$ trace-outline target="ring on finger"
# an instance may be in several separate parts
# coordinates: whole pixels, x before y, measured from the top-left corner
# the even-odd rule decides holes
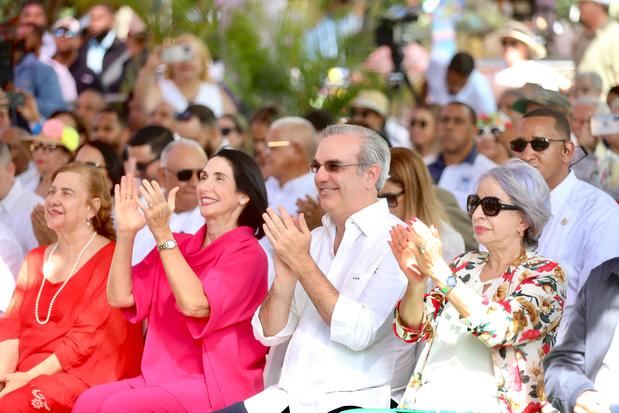
[[[421,255],[425,255],[426,251],[426,250],[425,246],[422,246],[418,247],[418,250]]]

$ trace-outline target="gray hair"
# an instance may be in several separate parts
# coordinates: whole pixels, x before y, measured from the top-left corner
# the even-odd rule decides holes
[[[12,160],[12,156],[10,148],[8,144],[3,141],[0,141],[0,165],[3,166],[7,166]]]
[[[197,141],[190,139],[184,138],[180,138],[167,144],[164,148],[161,154],[160,159],[160,166],[163,168],[167,167],[168,160],[170,156],[170,152],[176,147],[181,146],[186,146],[194,149],[201,154],[203,154],[206,162],[208,158],[204,150]]]
[[[584,80],[590,83],[592,88],[596,90],[601,95],[603,88],[603,82],[601,77],[598,73],[594,72],[580,72],[575,75],[574,83],[576,83],[580,80]]]
[[[574,101],[572,105],[572,109],[577,106],[586,106],[590,107],[594,109],[595,115],[605,115],[611,113],[610,109],[607,104],[607,103],[597,98],[590,96],[581,96]]]
[[[512,204],[520,208],[529,227],[524,233],[523,241],[526,247],[533,250],[537,248],[538,240],[541,233],[551,214],[550,203],[550,190],[543,177],[538,170],[519,159],[512,159],[503,166],[496,167],[486,172],[479,178],[479,182],[488,177],[494,178],[511,199]]]
[[[313,124],[304,118],[295,116],[287,116],[275,120],[269,127],[270,130],[284,130],[292,136],[287,138],[292,141],[296,142],[302,146],[306,153],[308,162],[311,162],[315,154],[318,143],[318,140],[316,130]]]
[[[385,139],[376,132],[370,129],[356,125],[340,124],[342,125],[333,125],[329,126],[322,131],[320,135],[321,139],[333,135],[350,135],[358,137],[362,139],[361,150],[358,156],[358,163],[361,164],[360,170],[367,170],[367,166],[378,165],[380,168],[380,175],[376,183],[376,188],[379,192],[383,187],[389,176],[389,168],[391,157],[388,145]]]

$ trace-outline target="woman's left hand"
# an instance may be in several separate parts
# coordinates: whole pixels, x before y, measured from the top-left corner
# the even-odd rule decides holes
[[[409,242],[413,244],[412,248],[414,252],[418,267],[422,273],[427,275],[434,281],[443,281],[445,268],[448,267],[442,257],[442,246],[437,229],[433,226],[429,227],[420,220],[414,218],[408,222],[406,230],[408,235]]]
[[[169,223],[170,218],[175,209],[175,197],[180,187],[175,187],[169,191],[167,199],[164,196],[163,191],[159,184],[155,181],[151,181],[143,180],[139,191],[144,201],[140,203],[140,207],[143,213],[147,226],[157,241],[158,242],[169,237],[170,232]]]
[[[14,372],[6,375],[5,380],[5,386],[1,392],[0,390],[0,398],[4,397],[5,395],[14,391],[26,385],[29,381],[34,378],[27,372]]]

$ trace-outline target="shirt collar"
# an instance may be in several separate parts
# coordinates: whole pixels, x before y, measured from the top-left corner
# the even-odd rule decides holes
[[[472,149],[462,161],[461,163],[463,163],[474,164],[476,159],[478,155],[478,152],[475,145],[473,145]],[[434,164],[444,169],[446,166],[443,155],[441,152],[434,163]]]
[[[102,42],[98,42],[96,38],[91,38],[90,42],[93,44],[106,50],[110,48],[114,42],[116,37],[116,34],[114,30],[110,30],[107,34],[101,41]]]
[[[552,214],[554,215],[558,214],[560,208],[567,202],[568,202],[568,198],[578,180],[575,175],[571,170],[567,177],[556,187],[550,192],[551,210]]]
[[[363,234],[369,237],[377,231],[381,230],[381,226],[378,220],[389,215],[390,213],[386,199],[378,199],[377,201],[370,205],[353,214],[346,220],[345,227],[347,228],[351,225],[356,225]],[[335,231],[335,224],[332,220],[329,214],[325,214],[322,219],[323,224],[330,233]]]
[[[1,201],[0,199],[0,204],[7,212],[15,209],[19,207],[19,200],[23,191],[23,188],[19,180],[15,179],[13,185],[5,197]]]

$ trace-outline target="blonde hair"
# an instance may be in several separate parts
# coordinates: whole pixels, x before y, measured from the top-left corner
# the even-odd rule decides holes
[[[183,44],[190,44],[193,51],[197,53],[198,59],[202,65],[202,70],[200,74],[200,79],[204,81],[212,81],[212,80],[209,74],[209,67],[212,63],[212,59],[208,48],[202,40],[193,34],[186,33],[180,35],[174,39],[173,43],[174,45]],[[172,65],[167,67],[166,75],[170,79],[173,75]]]
[[[407,219],[415,216],[428,225],[433,225],[438,229],[443,222],[448,222],[446,215],[439,203],[436,197],[429,172],[420,155],[410,149],[404,148],[392,148],[389,176],[389,180],[394,183],[401,185],[403,189],[404,213]]]
[[[93,229],[100,235],[112,240],[116,240],[116,233],[113,225],[112,210],[112,200],[108,188],[105,176],[100,168],[76,162],[72,162],[65,165],[56,170],[52,176],[52,181],[61,173],[75,173],[82,179],[85,185],[87,193],[89,205],[95,209],[91,201],[97,197],[100,201],[100,207],[93,217],[92,222]]]

